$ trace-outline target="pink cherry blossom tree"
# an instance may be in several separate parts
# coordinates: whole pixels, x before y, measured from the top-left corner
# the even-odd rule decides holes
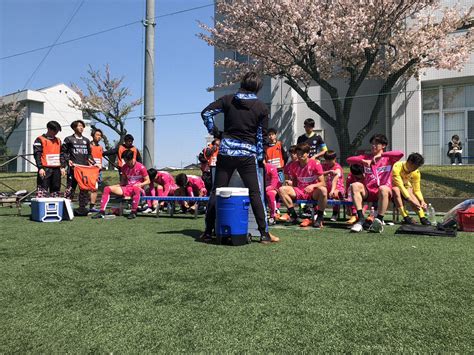
[[[298,93],[310,109],[322,117],[335,131],[343,159],[360,147],[363,139],[377,123],[379,115],[388,94],[400,79],[419,75],[422,70],[428,68],[459,70],[468,59],[474,45],[474,37],[472,33],[472,20],[473,8],[442,8],[440,1],[432,0],[269,0],[234,0],[217,2],[218,19],[213,28],[201,22],[200,26],[209,34],[199,34],[203,40],[221,50],[234,50],[253,59],[250,63],[240,63],[228,58],[215,62],[216,66],[226,68],[222,87],[237,82],[243,73],[249,70],[255,70],[275,78],[282,77],[288,85]],[[349,132],[348,128],[354,99],[364,80],[373,78],[382,79],[382,84],[368,120],[355,132]],[[330,95],[335,114],[328,112],[309,96],[309,87],[316,84]],[[348,84],[342,93],[330,81],[342,77]]]

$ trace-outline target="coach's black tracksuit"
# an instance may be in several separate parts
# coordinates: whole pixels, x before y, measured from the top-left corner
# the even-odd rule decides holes
[[[215,206],[216,198],[216,188],[227,187],[233,173],[237,169],[244,184],[249,190],[249,197],[259,230],[262,236],[266,235],[267,229],[265,209],[259,187],[257,171],[257,161],[263,160],[263,143],[267,136],[268,122],[269,118],[267,106],[252,93],[240,91],[235,94],[223,96],[208,106],[202,111],[201,115],[210,134],[217,134],[218,130],[214,123],[213,116],[222,112],[224,116],[224,129],[217,159],[215,178],[206,213],[206,233],[211,233],[215,226],[216,212]]]

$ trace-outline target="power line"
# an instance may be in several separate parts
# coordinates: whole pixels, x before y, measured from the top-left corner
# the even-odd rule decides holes
[[[0,60],[4,60],[31,53],[58,46],[81,40],[87,38],[95,36],[127,27],[143,22],[143,20],[137,20],[132,22],[116,26],[99,31],[88,34],[71,39],[60,42],[54,43],[54,44],[29,50],[25,51],[2,57],[0,57]],[[161,15],[154,17],[154,19],[158,19],[176,15],[212,6],[215,4],[209,4],[207,5],[199,6]]]
[[[54,47],[68,27],[72,21],[75,16],[78,12],[86,0],[82,0],[79,5],[74,11],[70,17],[68,21],[63,28],[52,45],[39,63],[25,84],[22,90],[22,91],[27,87],[29,86],[35,75],[39,70],[42,65]]]

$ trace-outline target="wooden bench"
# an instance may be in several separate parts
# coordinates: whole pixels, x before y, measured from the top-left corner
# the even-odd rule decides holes
[[[173,216],[176,202],[197,202],[197,204],[204,202],[208,202],[210,197],[200,197],[178,196],[142,196],[140,201],[149,201],[168,202],[172,205],[168,210],[170,216]],[[194,218],[197,218],[198,214],[198,205],[194,211]],[[156,209],[156,217],[160,216],[159,215],[159,205]]]
[[[349,206],[353,206],[353,201],[334,199],[328,199],[327,202],[327,206],[342,206],[344,207]],[[311,214],[311,218],[314,219],[314,208],[312,208],[313,207],[317,205],[319,203],[315,200],[297,200],[296,199],[295,204],[305,204],[310,206],[311,208]],[[346,217],[346,213],[345,208],[343,208],[343,212],[344,218]]]

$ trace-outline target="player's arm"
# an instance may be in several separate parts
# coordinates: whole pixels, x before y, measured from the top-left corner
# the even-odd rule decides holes
[[[405,154],[401,151],[388,151],[382,153],[382,157],[389,157],[392,162],[396,162],[400,160],[404,155]]]
[[[33,153],[36,165],[38,169],[38,171],[43,169],[41,159],[43,151],[43,147],[41,139],[39,137],[34,141],[33,146]]]
[[[364,162],[365,155],[358,155],[358,156],[354,156],[347,158],[346,162],[350,165],[354,165],[356,164],[361,165],[365,165]]]
[[[334,170],[335,173],[333,178],[331,182],[331,190],[327,193],[333,195],[337,190],[337,186],[340,176],[340,171],[338,170]]]
[[[392,171],[392,182],[393,186],[398,187],[403,198],[408,199],[410,199],[410,194],[408,190],[406,188],[403,179],[401,175],[402,166],[404,166],[400,163],[398,163],[393,166]]]
[[[205,126],[206,126],[208,133],[214,136],[216,136],[220,133],[214,121],[214,116],[224,111],[224,104],[222,98],[219,99],[208,105],[201,113],[201,117]]]
[[[67,165],[71,166],[73,165],[70,159],[70,147],[69,137],[66,137],[64,140],[63,144],[61,146],[60,161],[61,167],[66,167]]]
[[[421,174],[418,170],[412,173],[411,185],[412,184],[413,193],[419,201],[421,206],[421,207],[426,208],[426,203],[422,194],[421,189]]]
[[[308,193],[312,192],[315,189],[322,186],[326,186],[325,179],[324,180],[324,175],[319,175],[316,183],[309,185],[305,188],[305,191]]]

